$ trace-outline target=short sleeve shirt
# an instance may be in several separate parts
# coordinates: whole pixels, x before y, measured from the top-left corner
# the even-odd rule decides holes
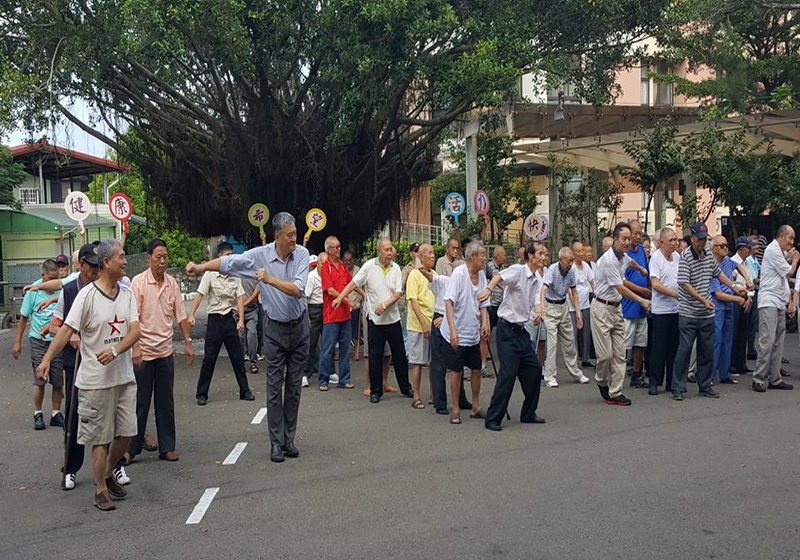
[[[453,316],[459,340],[459,346],[472,346],[478,344],[480,340],[480,308],[489,308],[490,300],[479,303],[476,296],[488,286],[484,270],[478,272],[478,285],[472,283],[467,265],[455,268],[445,294],[445,301],[453,301]],[[446,314],[441,327],[441,332],[446,341],[450,341],[450,327]]]
[[[38,291],[28,291],[25,295],[20,310],[20,314],[29,319],[30,325],[29,338],[33,338],[38,340],[42,340],[39,334],[42,329],[50,323],[55,311],[57,307],[57,302],[53,302],[43,309],[39,311],[39,305],[51,298],[59,296],[60,292],[56,292],[49,294],[40,290]],[[48,334],[43,340],[48,341],[52,341],[52,336]]]
[[[487,281],[491,281],[493,277],[509,267],[507,264],[499,265],[492,259],[487,263],[486,272]],[[499,306],[503,298],[503,288],[499,285],[493,289],[491,293],[491,306],[495,307]]]
[[[350,320],[350,305],[341,305],[334,310],[332,304],[335,298],[328,293],[328,289],[332,288],[340,294],[352,279],[351,274],[346,265],[340,261],[335,265],[329,258],[322,266],[319,272],[320,276],[323,302],[323,324],[336,323]]]
[[[624,298],[622,302],[623,317],[629,319],[635,319],[645,317],[646,313],[645,309],[636,301]],[[648,288],[648,279],[637,270],[632,268],[625,269],[625,279],[638,286]],[[640,244],[636,250],[630,249],[627,251],[627,255],[645,269],[648,269],[648,264],[644,246]]]
[[[660,250],[654,252],[651,258],[649,271],[651,278],[658,279],[666,288],[677,291],[678,289],[678,271],[680,260],[680,256],[677,252],[673,252],[671,256],[671,261],[666,258]],[[652,290],[651,311],[654,315],[665,315],[678,313],[679,308],[678,299],[664,295],[656,290]]]
[[[783,308],[788,304],[790,293],[788,279],[788,274],[791,268],[777,240],[773,240],[763,252],[763,258],[761,264],[758,303],[759,309],[770,307]]]
[[[65,324],[77,331],[81,337],[81,361],[77,374],[75,385],[80,389],[102,389],[126,384],[135,381],[130,350],[126,351],[106,365],[102,365],[96,358],[98,353],[117,344],[127,335],[131,325],[139,321],[136,299],[132,291],[128,288],[118,284],[116,297],[110,297],[92,283],[79,292],[65,320]]]
[[[624,273],[630,264],[631,260],[627,254],[618,255],[615,248],[612,245],[598,260],[595,269],[595,293],[596,297],[612,302],[618,302],[623,298],[616,288],[623,285]]]
[[[409,275],[406,285],[407,313],[407,330],[413,332],[423,332],[423,329],[419,322],[410,300],[416,300],[419,306],[426,323],[429,327],[433,319],[435,301],[435,297],[433,293],[430,289],[430,283],[419,270],[413,270]],[[435,279],[437,275],[434,271],[431,271]]]
[[[217,314],[224,315],[236,310],[237,306],[237,299],[244,296],[245,294],[241,279],[229,276],[222,275],[215,271],[208,271],[202,276],[197,292],[207,298],[208,306],[207,310],[208,314]]]
[[[149,268],[132,279],[131,288],[136,299],[136,306],[140,313],[140,327],[141,335],[139,343],[144,361],[167,357],[173,354],[173,322],[179,323],[185,319],[186,315],[183,299],[176,281],[171,275],[165,274],[160,286],[155,280]]]
[[[530,269],[529,265],[515,264],[501,271],[502,282],[505,287],[504,298],[498,310],[498,316],[508,322],[520,326],[525,324],[529,319],[541,291],[542,279]]]
[[[690,245],[682,253],[678,271],[679,313],[688,317],[701,318],[714,317],[714,311],[706,309],[704,305],[691,296],[684,288],[685,283],[691,285],[701,297],[708,299],[711,279],[718,276],[721,271],[716,261],[708,249],[704,249],[704,256],[701,260]]]
[[[356,286],[363,287],[366,295],[366,309],[369,319],[377,325],[388,325],[400,321],[400,313],[397,305],[393,305],[380,315],[375,314],[375,309],[397,292],[402,293],[402,276],[400,267],[392,261],[387,267],[382,267],[377,257],[366,262],[353,279]]]
[[[591,283],[594,282],[595,276],[592,268],[587,262],[582,262],[582,268],[574,267],[576,282],[576,290],[578,297],[580,309],[588,309],[590,305]],[[571,300],[567,299],[570,311],[574,311]]]
[[[719,276],[716,277],[712,278],[709,288],[711,300],[717,308],[724,310],[728,310],[733,308],[733,303],[729,302],[720,302],[715,295],[718,290],[728,295],[733,295],[733,291],[719,281]],[[726,256],[721,263],[717,263],[720,269],[729,279],[733,277],[733,273],[736,269],[737,263],[727,256]]]
[[[574,266],[572,265],[565,275],[561,269],[559,262],[555,262],[548,267],[544,275],[544,284],[548,289],[546,296],[546,300],[561,300],[568,299],[568,293],[570,288],[576,287],[576,278]]]

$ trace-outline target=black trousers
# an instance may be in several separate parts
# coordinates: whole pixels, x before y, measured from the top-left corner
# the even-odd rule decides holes
[[[76,474],[82,467],[84,460],[84,446],[77,442],[77,434],[79,417],[77,412],[78,404],[78,389],[74,386],[75,380],[75,367],[65,368],[64,375],[65,409],[66,414],[65,423],[65,459],[62,471],[65,474]]]
[[[679,316],[677,312],[673,314],[652,315],[652,336],[648,340],[650,349],[650,359],[647,366],[650,387],[660,388],[663,383],[666,390],[671,388],[672,383],[674,360],[677,350],[680,336],[679,329]]]
[[[497,345],[500,364],[495,387],[486,416],[486,424],[501,424],[507,410],[516,379],[520,382],[524,397],[520,418],[521,422],[530,421],[536,416],[540,395],[542,367],[528,333],[522,325],[518,326],[501,319],[498,323],[497,332]]]
[[[239,393],[240,397],[250,390],[244,367],[244,355],[240,337],[236,327],[236,321],[232,312],[225,315],[213,314],[208,315],[206,335],[204,347],[204,354],[197,386],[196,397],[208,397],[209,390],[219,352],[223,344],[228,352],[237,382],[239,386]]]
[[[381,396],[383,392],[383,381],[382,377],[383,367],[383,356],[385,344],[388,342],[390,348],[392,363],[400,391],[405,394],[411,392],[412,388],[408,378],[408,363],[403,336],[401,321],[387,325],[377,325],[369,319],[368,326],[369,358],[371,394]]]
[[[156,426],[159,450],[160,454],[175,450],[176,442],[176,434],[174,408],[174,357],[170,356],[142,362],[142,366],[135,373],[137,385],[137,413],[138,435],[132,439],[129,451],[130,455],[137,455],[141,453],[151,400],[154,402]]]
[[[734,316],[733,331],[733,342],[731,350],[731,371],[737,373],[746,373],[747,369],[747,354],[748,338],[750,327],[751,315],[755,310],[745,313],[744,309],[739,305],[734,305],[733,318]]]
[[[749,328],[747,342],[747,355],[757,355],[757,348],[756,339],[758,334],[759,326],[758,299],[758,292],[757,290],[751,302],[751,311],[749,317]]]
[[[308,304],[308,314],[310,325],[310,331],[308,358],[305,369],[305,375],[310,376],[318,372],[319,365],[320,343],[323,321],[323,304]]]
[[[432,399],[437,410],[447,410],[446,367],[443,358],[442,348],[444,344],[448,344],[443,337],[439,329],[432,325],[430,345],[431,349],[431,358],[430,371],[432,386]],[[471,409],[471,404],[467,399],[464,387],[463,374],[460,379],[459,402],[459,408],[463,410],[467,410]],[[434,320],[441,316],[435,315]]]

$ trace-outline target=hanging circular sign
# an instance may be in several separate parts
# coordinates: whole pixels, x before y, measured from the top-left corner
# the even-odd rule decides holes
[[[454,219],[456,226],[459,226],[459,217],[464,213],[466,206],[465,198],[459,193],[455,191],[448,194],[445,198],[445,209]]]
[[[113,217],[122,223],[123,229],[127,234],[129,231],[129,220],[133,214],[133,207],[130,198],[125,194],[121,192],[117,192],[110,197],[109,202],[109,209]]]
[[[545,215],[536,215],[535,213],[531,213],[525,220],[523,228],[526,235],[530,238],[536,241],[546,240],[550,232],[550,228],[549,217]]]

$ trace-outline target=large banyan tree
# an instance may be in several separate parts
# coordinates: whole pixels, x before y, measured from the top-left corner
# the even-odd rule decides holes
[[[301,217],[315,205],[327,211],[330,231],[354,242],[364,238],[398,213],[399,204],[419,182],[431,177],[442,132],[455,120],[476,109],[514,101],[521,73],[535,70],[556,80],[571,80],[586,99],[604,101],[612,88],[611,67],[624,62],[633,41],[652,31],[667,0],[237,0],[0,0],[0,117],[4,125],[44,129],[53,118],[64,119],[99,138],[140,171],[150,186],[151,194],[165,204],[177,224],[196,234],[244,231],[248,206],[264,201],[273,213],[284,209]],[[96,122],[82,122],[70,104],[79,99],[90,107]]]

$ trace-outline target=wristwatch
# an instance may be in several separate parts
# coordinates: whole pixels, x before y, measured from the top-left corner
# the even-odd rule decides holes
[[[111,350],[113,357],[114,358],[118,357],[118,352],[114,346],[113,347],[112,345]]]
[[[189,338],[185,339],[185,344],[189,344],[193,342],[193,340],[190,336]]]

